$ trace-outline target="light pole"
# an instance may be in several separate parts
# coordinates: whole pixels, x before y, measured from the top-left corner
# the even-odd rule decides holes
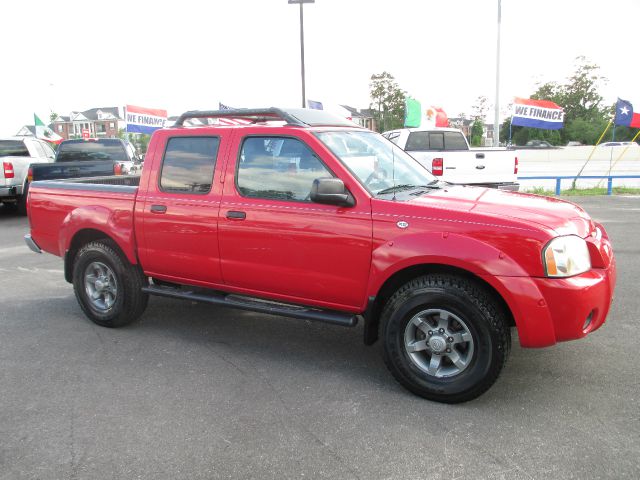
[[[300,37],[301,59],[301,73],[302,95],[302,107],[305,108],[306,106],[305,83],[305,71],[304,48],[304,38],[303,15],[303,3],[315,3],[315,0],[288,0],[288,4],[299,4],[300,8]]]
[[[497,36],[496,65],[496,94],[495,99],[494,134],[494,140],[493,145],[496,146],[499,144],[499,134],[500,130],[499,119],[499,89],[500,75],[500,41],[501,19],[501,0],[498,0]]]

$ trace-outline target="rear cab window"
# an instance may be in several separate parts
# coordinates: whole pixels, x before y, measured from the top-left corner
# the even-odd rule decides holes
[[[206,136],[189,137],[181,136],[169,138],[167,144],[163,158],[159,180],[159,187],[161,191],[168,193],[184,193],[204,195],[211,191],[220,141],[219,136]]]
[[[84,140],[62,142],[59,147],[57,153],[56,162],[91,161],[110,160],[116,162],[126,162],[129,160],[124,147],[121,141],[116,139],[105,139],[96,141],[82,141]]]
[[[15,156],[22,156],[29,157],[30,154],[24,142],[20,140],[0,140],[0,157]]]
[[[409,134],[405,150],[408,151],[439,151],[468,150],[468,146],[462,133],[460,132],[440,132],[416,131]]]

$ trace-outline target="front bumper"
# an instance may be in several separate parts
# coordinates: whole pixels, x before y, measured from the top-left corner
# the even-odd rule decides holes
[[[582,338],[602,326],[605,321],[611,305],[616,281],[616,267],[615,260],[612,255],[607,268],[594,268],[582,274],[567,278],[497,277],[493,278],[498,282],[495,286],[508,304],[515,321],[521,346],[535,348],[550,346],[558,342]]]

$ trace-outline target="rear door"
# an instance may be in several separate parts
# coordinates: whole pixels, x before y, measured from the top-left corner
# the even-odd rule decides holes
[[[220,176],[223,154],[226,148],[225,137],[217,132],[196,133],[186,132],[156,132],[160,137],[155,150],[145,166],[150,172],[147,185],[141,185],[137,203],[144,206],[136,209],[137,221],[142,221],[141,237],[139,241],[139,255],[146,274],[160,279],[201,285],[218,284],[221,280],[218,243],[218,214],[221,191]]]
[[[370,201],[366,198],[356,198],[356,206],[348,208],[310,202],[309,195],[313,179],[338,175],[328,167],[329,154],[313,136],[280,135],[258,134],[241,136],[242,131],[238,131],[229,159],[220,214],[220,248],[223,279],[227,285],[246,292],[295,302],[355,310],[363,304],[371,260],[372,228]],[[351,178],[345,175],[344,181],[348,188]]]

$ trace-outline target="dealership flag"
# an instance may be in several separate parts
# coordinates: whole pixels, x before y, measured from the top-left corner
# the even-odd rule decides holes
[[[564,112],[562,108],[553,102],[545,100],[541,100],[525,99],[516,97],[514,101],[512,119],[512,125],[542,129],[549,129],[553,130],[563,128]]]
[[[410,97],[406,97],[405,104],[405,117],[404,126],[410,128],[419,127],[421,122],[421,104],[416,100]]]
[[[151,134],[156,130],[162,128],[167,118],[167,110],[145,108],[131,105],[126,105],[126,131],[129,133],[134,133]]]
[[[422,103],[408,96],[405,101],[405,117],[404,126],[409,128],[424,127],[447,127],[449,123],[447,115],[442,108],[438,107],[430,106],[422,108]]]
[[[64,139],[58,135],[45,125],[36,114],[34,114],[35,134],[36,137],[52,143],[59,143]]]
[[[634,113],[632,104],[626,100],[618,99],[616,105],[616,113],[614,122],[616,126],[617,125],[625,126],[633,128],[640,128],[640,114]]]

